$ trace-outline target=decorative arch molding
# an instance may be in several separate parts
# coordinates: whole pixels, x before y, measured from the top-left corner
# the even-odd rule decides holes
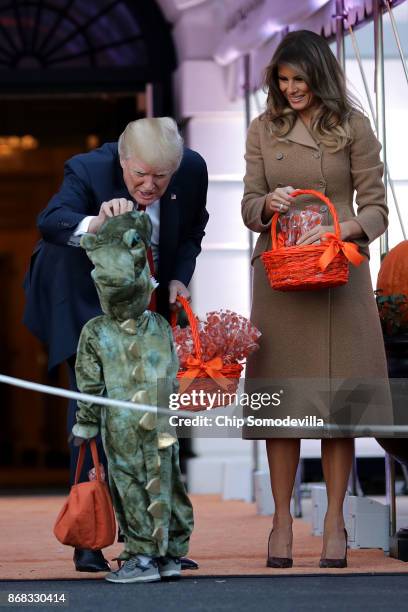
[[[162,81],[167,79],[176,66],[176,56],[170,29],[155,1],[142,2],[129,0],[0,0],[0,93],[10,93],[44,91],[77,91],[117,89],[140,90],[148,82]]]

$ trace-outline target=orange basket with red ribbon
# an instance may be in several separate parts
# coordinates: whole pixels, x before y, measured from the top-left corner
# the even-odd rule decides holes
[[[271,227],[272,249],[263,253],[261,256],[271,287],[276,290],[285,291],[291,291],[314,290],[342,285],[347,283],[349,276],[349,262],[356,266],[360,265],[364,258],[359,252],[356,244],[342,240],[340,226],[336,209],[330,200],[320,192],[310,189],[299,189],[291,193],[292,198],[302,195],[312,195],[324,202],[330,211],[334,222],[334,233],[328,232],[324,235],[325,239],[321,244],[315,245],[283,246],[277,235],[277,225],[279,217],[279,212],[273,215]]]
[[[177,377],[180,384],[179,393],[187,393],[192,397],[199,398],[199,406],[196,401],[192,401],[190,405],[182,405],[183,410],[197,411],[206,410],[211,406],[215,408],[231,404],[231,394],[236,392],[243,367],[240,363],[224,363],[222,357],[218,356],[208,360],[203,360],[203,355],[199,329],[199,322],[186,299],[178,294],[177,300],[182,306],[187,316],[190,326],[194,349],[194,353],[188,357],[185,368],[180,368]],[[175,328],[177,320],[177,313],[172,313],[171,326]],[[213,395],[213,401],[209,402],[208,395]]]

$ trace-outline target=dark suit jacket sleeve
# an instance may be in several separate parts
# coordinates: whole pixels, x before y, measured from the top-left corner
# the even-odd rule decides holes
[[[95,214],[92,210],[93,200],[92,192],[89,186],[89,180],[87,170],[82,162],[77,159],[66,162],[64,169],[64,178],[60,189],[51,199],[47,206],[40,214],[37,221],[38,228],[44,239],[48,242],[58,245],[67,245],[76,227],[86,215]]]
[[[205,233],[205,228],[209,218],[209,215],[206,209],[206,204],[208,184],[208,176],[206,164],[203,158],[199,157],[200,165],[199,176],[197,182],[198,187],[195,204],[196,208],[196,212],[194,220],[190,227],[189,231],[179,246],[177,252],[174,274],[171,280],[178,280],[188,286],[194,272],[197,257],[201,251],[201,243]],[[193,201],[190,205],[194,205]]]

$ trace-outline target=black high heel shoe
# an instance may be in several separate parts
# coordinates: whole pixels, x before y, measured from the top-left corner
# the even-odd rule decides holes
[[[345,539],[345,553],[344,558],[331,559],[329,558],[321,558],[319,564],[319,568],[343,568],[347,567],[347,545],[348,535],[346,529],[344,529]]]
[[[291,568],[293,565],[293,558],[289,558],[272,556],[269,554],[271,536],[273,532],[273,528],[269,534],[268,543],[268,549],[266,566],[272,568],[280,569]]]

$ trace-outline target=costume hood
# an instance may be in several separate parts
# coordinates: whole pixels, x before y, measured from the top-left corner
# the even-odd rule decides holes
[[[147,250],[150,245],[152,226],[149,216],[143,212],[133,211],[110,218],[103,224],[97,234],[85,234],[81,240],[81,246],[86,249],[87,255],[95,266],[91,274],[97,290],[103,312],[112,318],[122,322],[128,319],[135,319],[145,311],[149,303],[154,286],[147,258]]]

